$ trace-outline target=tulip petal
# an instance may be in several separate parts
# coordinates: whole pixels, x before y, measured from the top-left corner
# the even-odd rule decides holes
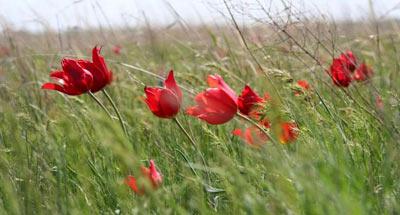
[[[177,97],[172,91],[168,89],[158,88],[149,87],[145,87],[146,98],[145,101],[151,111],[157,116],[161,118],[171,118],[173,117],[179,112],[180,104]]]
[[[164,82],[166,88],[171,90],[171,91],[175,93],[178,98],[180,103],[182,102],[183,95],[181,90],[177,84],[174,78],[174,75],[173,70],[171,70],[168,75],[165,81]]]
[[[238,98],[238,107],[241,113],[246,114],[244,115],[249,115],[249,114],[257,103],[260,103],[264,101],[265,100],[260,97],[259,97],[257,93],[256,93],[247,85],[246,85],[243,90],[241,94]]]
[[[187,109],[187,114],[197,117],[211,124],[222,124],[227,122],[232,119],[235,115],[237,111],[237,106],[236,101],[231,99],[231,98],[224,90],[216,88],[210,88],[203,92],[198,94],[195,99],[197,106],[194,106]]]
[[[209,75],[207,79],[207,80],[209,87],[214,88],[218,88],[223,90],[235,101],[237,101],[237,96],[235,92],[228,86],[220,75],[216,74],[214,75]]]

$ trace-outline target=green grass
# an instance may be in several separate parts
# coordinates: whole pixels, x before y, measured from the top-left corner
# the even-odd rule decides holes
[[[400,108],[400,79],[397,61],[398,36],[381,36],[381,56],[377,55],[375,41],[361,36],[347,36],[336,41],[336,47],[342,50],[350,49],[374,67],[375,75],[370,83],[356,84],[343,91],[333,85],[324,71],[303,52],[295,50],[284,51],[287,47],[286,43],[277,44],[272,42],[259,49],[252,43],[251,48],[268,74],[261,73],[247,51],[242,48],[236,37],[228,37],[230,31],[222,35],[215,35],[210,33],[199,41],[159,39],[151,44],[124,42],[123,56],[114,56],[106,46],[104,53],[116,79],[107,89],[119,108],[127,125],[128,136],[125,136],[117,120],[110,120],[100,107],[87,95],[69,97],[53,91],[40,90],[41,84],[49,80],[48,74],[52,68],[58,68],[61,57],[68,54],[77,55],[88,54],[97,40],[81,49],[70,49],[62,54],[46,55],[41,53],[57,53],[55,49],[45,52],[38,47],[24,48],[22,43],[12,57],[3,57],[0,62],[5,79],[0,82],[0,214],[110,214],[114,213],[163,214],[355,214],[396,214],[400,212],[400,156],[399,142]],[[184,91],[184,108],[193,104],[192,95],[206,88],[205,76],[219,72],[238,94],[247,82],[260,93],[269,92],[273,99],[267,111],[271,117],[297,121],[301,133],[295,144],[279,145],[268,142],[260,149],[251,148],[241,140],[231,135],[233,129],[248,126],[246,122],[236,119],[224,125],[212,126],[181,112],[177,117],[197,142],[198,149],[194,148],[172,120],[163,120],[153,116],[142,100],[144,85],[158,85],[160,80],[148,74],[122,65],[117,62],[135,65],[156,74],[165,75],[168,69],[173,68],[178,83],[189,91]],[[164,179],[160,189],[142,196],[135,195],[123,182],[128,174],[139,175],[139,165],[148,165],[148,159],[154,159]],[[314,89],[306,96],[295,97],[291,88],[297,79],[307,79]],[[382,112],[374,107],[374,98],[378,91],[386,104]],[[331,57],[323,52],[320,56],[324,67],[328,68]],[[226,49],[227,56],[223,59],[214,56],[217,49]],[[97,96],[112,112],[111,106],[100,92]],[[202,162],[201,153],[206,161],[206,165]],[[315,48],[312,43],[305,48]],[[267,77],[272,80],[276,92]]]

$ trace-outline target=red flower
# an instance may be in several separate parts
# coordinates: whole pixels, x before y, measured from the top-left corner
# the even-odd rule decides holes
[[[236,129],[232,131],[232,134],[239,137],[245,141],[248,144],[255,147],[258,147],[263,144],[268,140],[268,138],[261,130],[256,127],[253,127],[255,126],[244,129],[243,131],[240,129]]]
[[[179,111],[182,101],[182,93],[174,78],[173,71],[172,69],[168,75],[167,79],[164,82],[164,88],[154,87],[145,87],[144,90],[147,97],[145,101],[149,108],[153,113],[155,115],[161,118],[173,118]]]
[[[222,124],[227,122],[233,118],[237,112],[238,105],[237,102],[237,97],[235,93],[224,81],[219,75],[209,75],[208,78],[208,83],[211,88],[206,89],[205,91],[198,94],[195,98],[196,106],[190,107],[187,110],[187,114],[197,117],[211,124]]]
[[[376,107],[380,110],[383,110],[384,108],[384,104],[381,96],[380,95],[376,95],[375,98],[375,103]]]
[[[305,91],[306,91],[310,89],[310,87],[309,83],[305,80],[298,80],[297,82],[297,86],[301,88],[303,90],[296,89],[294,93],[296,95],[294,96],[298,96],[304,93],[302,92]]]
[[[142,172],[142,176],[146,177],[152,185],[152,189],[156,189],[161,185],[162,181],[162,177],[161,175],[157,170],[155,164],[153,160],[150,160],[150,164],[149,168],[142,166],[141,167]],[[145,188],[144,186],[138,187],[137,181],[135,177],[130,175],[125,179],[125,182],[135,193],[139,195],[143,195],[145,192]]]
[[[157,171],[155,164],[153,160],[150,160],[150,164],[149,168],[147,168],[143,166],[141,168],[143,174],[148,177],[149,180],[151,181],[153,188],[157,188],[162,182],[162,178],[161,174]]]
[[[339,56],[339,58],[342,62],[346,68],[348,68],[352,73],[356,69],[357,61],[357,59],[355,55],[351,51],[347,51],[343,53]]]
[[[330,68],[330,74],[334,84],[340,87],[348,87],[350,84],[352,80],[351,76],[351,72],[347,65],[346,66],[347,63],[340,59],[336,58],[337,59],[334,59],[332,64]]]
[[[112,49],[112,50],[116,55],[120,55],[121,53],[121,51],[122,47],[118,45],[114,45]]]
[[[264,100],[263,98],[259,97],[259,95],[252,90],[247,84],[238,98],[238,107],[241,113],[245,115],[249,115],[252,110],[254,110],[254,105],[256,105],[263,102]]]
[[[373,70],[368,66],[364,63],[362,63],[355,71],[353,75],[353,79],[357,81],[364,81],[373,76]]]
[[[298,136],[298,128],[296,124],[291,122],[284,122],[286,123],[282,123],[281,126],[280,141],[282,144],[286,144],[292,142],[296,140]]]
[[[309,90],[310,88],[309,83],[305,80],[298,80],[297,83],[297,85],[304,89],[305,90]]]
[[[111,83],[112,79],[112,72],[108,69],[103,56],[100,55],[101,48],[97,47],[93,47],[92,54],[92,62],[86,61],[82,61],[82,63],[85,69],[92,73],[93,77],[93,84],[90,91],[94,93],[102,89],[107,85]]]
[[[47,83],[43,84],[41,88],[44,89],[55,90],[64,93],[68,95],[80,95],[89,91],[93,85],[93,81],[94,79],[92,73],[87,70],[84,66],[86,63],[86,61],[70,59],[63,59],[61,62],[62,70],[57,70],[50,73],[51,78],[59,83]]]

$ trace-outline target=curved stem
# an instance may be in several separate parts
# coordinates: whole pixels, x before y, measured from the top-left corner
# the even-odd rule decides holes
[[[173,120],[183,132],[187,137],[190,141],[193,146],[196,147],[197,147],[197,146],[194,140],[193,139],[182,125],[176,118],[173,118]]]
[[[277,144],[277,143],[264,128],[256,122],[244,115],[238,112],[236,115],[241,118],[247,121],[258,128],[259,129],[275,144]]]
[[[206,169],[207,177],[208,175],[208,179],[210,182],[210,173],[209,175],[207,164],[203,155],[201,151],[201,150],[198,149],[197,145],[193,139],[186,130],[183,126],[179,121],[178,119],[174,118],[173,119],[173,120],[178,126],[187,137],[190,141],[191,143],[199,154]]]
[[[89,91],[88,93],[91,97],[91,98],[95,100],[98,105],[104,110],[111,119],[113,119],[113,117],[106,107],[104,105],[93,93]]]
[[[128,136],[127,130],[124,123],[121,115],[118,109],[113,100],[110,96],[105,89],[102,89],[102,91],[108,100],[111,104],[115,112],[116,113],[119,120],[121,126],[126,136]]]

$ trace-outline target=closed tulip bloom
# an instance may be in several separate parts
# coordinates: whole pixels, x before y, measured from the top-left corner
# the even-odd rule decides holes
[[[53,71],[49,76],[58,83],[46,83],[42,85],[41,89],[55,90],[64,93],[68,95],[80,95],[89,91],[93,85],[93,77],[92,73],[87,70],[82,64],[81,60],[68,59],[66,58],[61,61],[62,70]]]
[[[369,66],[364,63],[362,63],[355,71],[353,75],[353,79],[360,82],[369,79],[373,74],[373,70]]]
[[[151,181],[153,188],[157,188],[162,182],[162,178],[161,174],[157,171],[155,164],[153,160],[150,160],[150,164],[149,168],[147,168],[143,166],[141,168],[143,174],[148,177],[149,180]]]
[[[82,66],[90,72],[92,73],[93,77],[93,84],[90,90],[90,91],[94,93],[101,90],[112,82],[112,73],[107,67],[104,57],[100,54],[101,50],[101,48],[97,47],[97,46],[93,48],[92,53],[92,62],[88,61],[81,61]]]
[[[342,61],[344,60],[338,59],[334,59],[332,64],[330,68],[330,74],[333,81],[336,86],[343,87],[348,87],[352,81],[351,72],[347,66],[345,62]]]
[[[167,79],[164,82],[163,88],[157,87],[145,87],[144,89],[146,96],[145,101],[152,113],[157,116],[161,118],[174,118],[179,111],[182,101],[182,93],[174,78],[173,71],[171,70],[168,75]]]
[[[238,107],[241,113],[245,115],[249,115],[252,110],[254,110],[255,106],[256,105],[263,102],[265,100],[262,98],[247,85],[246,85],[243,90],[241,94],[238,98]]]
[[[141,166],[142,176],[146,178],[151,184],[153,189],[156,189],[161,185],[162,181],[162,176],[157,170],[155,164],[153,160],[150,160],[150,164],[149,168],[147,168],[143,166]],[[143,195],[146,191],[145,186],[138,184],[136,179],[134,176],[130,175],[125,179],[125,182],[135,193],[139,195]]]
[[[219,124],[223,124],[229,121],[234,117],[237,112],[238,105],[237,104],[237,97],[235,93],[224,81],[219,75],[210,75],[208,78],[208,83],[211,88],[206,89],[205,91],[198,94],[195,98],[196,106],[190,107],[186,110],[187,114],[197,117],[207,122],[207,123],[216,125]]]
[[[284,144],[290,143],[296,140],[298,136],[298,128],[296,124],[297,123],[290,122],[286,122],[281,124],[281,129],[280,138],[279,138],[281,143]]]

